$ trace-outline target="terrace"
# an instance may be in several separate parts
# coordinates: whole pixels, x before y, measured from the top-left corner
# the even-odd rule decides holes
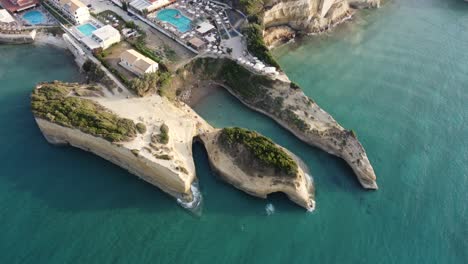
[[[270,74],[277,74],[276,69],[267,65],[249,53],[244,39],[239,31],[240,25],[244,22],[245,18],[241,13],[234,10],[228,5],[208,0],[183,0],[167,6],[165,8],[147,15],[147,17],[153,24],[162,29],[173,38],[185,44],[203,54],[219,56],[229,56],[253,71]],[[190,22],[188,26],[186,19]]]

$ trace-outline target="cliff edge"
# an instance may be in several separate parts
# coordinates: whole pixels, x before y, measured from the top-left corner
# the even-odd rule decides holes
[[[66,144],[91,152],[124,168],[176,198],[183,205],[189,208],[197,207],[200,199],[194,189],[196,179],[194,163],[192,157],[192,138],[199,133],[212,129],[207,123],[188,107],[176,107],[166,99],[158,96],[142,98],[105,97],[98,86],[54,82],[38,84],[31,97],[32,109],[37,123],[46,139],[53,144]]]
[[[207,57],[197,58],[197,59],[186,65],[179,75],[178,82],[181,87],[188,87],[191,80],[207,80],[223,87],[247,106],[270,117],[303,141],[319,148],[333,155],[343,158],[353,170],[362,186],[368,189],[377,189],[376,176],[368,158],[366,152],[353,131],[344,129],[333,117],[322,109],[311,99],[304,94],[300,87],[285,78],[274,78],[270,76],[262,75],[252,72],[228,58],[218,59]]]
[[[176,198],[183,207],[190,209],[199,208],[201,195],[196,188],[196,172],[192,152],[193,138],[201,138],[205,145],[213,167],[224,179],[238,188],[258,197],[266,198],[267,193],[282,191],[287,194],[293,201],[309,210],[314,208],[312,183],[293,159],[294,156],[283,148],[276,145],[270,140],[254,132],[242,129],[236,130],[249,135],[255,135],[248,151],[257,154],[251,158],[260,162],[246,166],[243,156],[236,155],[219,146],[227,146],[217,137],[230,129],[217,130],[212,127],[189,107],[181,102],[171,102],[166,98],[155,95],[144,97],[128,97],[106,95],[100,86],[71,83],[54,82],[39,84],[31,95],[31,105],[37,123],[45,138],[52,144],[73,146],[93,153],[125,169]],[[290,177],[280,178],[285,171]],[[276,176],[262,179],[264,174]],[[277,170],[278,168],[290,168],[286,171]]]
[[[239,128],[227,128],[199,135],[207,150],[211,166],[224,180],[237,188],[257,197],[266,198],[268,194],[279,192],[284,193],[294,202],[310,211],[315,208],[314,193],[314,187],[311,179],[298,164],[300,163],[285,149],[275,144],[270,140],[262,136],[255,132]]]

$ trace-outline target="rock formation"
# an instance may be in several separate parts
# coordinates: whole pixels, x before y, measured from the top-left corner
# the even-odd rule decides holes
[[[219,59],[206,57],[199,58],[185,66],[185,71],[181,71],[179,83],[183,86],[195,79],[213,81],[227,90],[247,106],[270,117],[303,141],[319,148],[333,155],[343,158],[353,170],[362,186],[368,189],[377,189],[376,176],[365,151],[354,132],[343,128],[333,117],[322,109],[301,90],[299,86],[290,82],[286,76],[272,77],[255,73],[227,58]]]
[[[351,17],[353,12],[351,8],[372,8],[380,6],[380,0],[270,0],[266,0],[263,5],[263,10],[257,14],[262,20],[265,30],[264,35],[265,43],[269,46],[274,45],[277,40],[282,39],[287,39],[294,35],[283,28],[288,27],[299,32],[308,33],[321,32],[329,29]]]
[[[268,194],[279,192],[284,193],[294,202],[310,211],[315,208],[314,194],[314,190],[311,178],[310,178],[299,165],[293,173],[275,170],[270,166],[265,166],[241,144],[236,147],[223,148],[223,142],[221,142],[222,130],[218,130],[200,135],[201,140],[203,141],[208,153],[211,166],[224,180],[237,188],[257,197],[266,198]],[[286,153],[292,157],[295,157],[282,147],[276,145],[277,148]],[[295,160],[296,164],[300,164],[299,160]]]
[[[275,172],[267,165],[261,170],[253,167],[248,170],[237,165],[239,157],[230,156],[220,151],[219,145],[211,140],[219,133],[185,104],[178,102],[172,102],[165,98],[155,95],[142,98],[110,95],[93,86],[55,82],[38,85],[32,95],[32,108],[37,124],[49,143],[59,145],[70,145],[93,153],[125,169],[176,198],[183,207],[194,210],[200,205],[201,195],[196,189],[197,178],[192,153],[193,138],[201,138],[205,144],[212,166],[221,174],[223,179],[248,193],[264,198],[271,192],[284,192],[295,202],[310,211],[314,206],[313,196],[314,189],[310,180],[299,167],[294,177],[284,178],[272,177],[263,180],[255,176],[267,172]],[[278,146],[274,148],[292,160],[292,154]],[[221,159],[223,164],[218,163]]]

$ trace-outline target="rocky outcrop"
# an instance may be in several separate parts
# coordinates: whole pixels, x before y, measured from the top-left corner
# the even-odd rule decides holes
[[[265,198],[271,192],[284,192],[294,201],[309,210],[314,208],[312,181],[300,167],[294,177],[282,178],[270,172],[276,172],[268,165],[261,170],[254,166],[248,169],[237,166],[241,158],[226,154],[219,150],[217,143],[212,141],[219,133],[189,107],[183,103],[170,101],[166,98],[155,95],[143,98],[112,95],[95,86],[55,82],[39,84],[32,95],[32,109],[37,123],[47,141],[55,145],[70,145],[93,153],[127,170],[172,196],[185,208],[195,210],[200,206],[201,195],[196,188],[197,177],[192,154],[192,146],[194,138],[201,138],[205,144],[212,166],[228,182],[252,195]],[[273,153],[266,150],[265,156],[274,155],[280,148],[282,153],[288,153],[286,160],[291,162],[293,155],[278,146]],[[274,175],[266,178],[256,176],[265,173]],[[262,136],[261,138],[269,142],[270,147],[274,143]],[[126,129],[118,125],[125,123]]]
[[[265,9],[263,17],[263,23],[266,28],[276,26],[286,25],[298,31],[309,32],[319,31],[327,28],[338,21],[349,15],[350,10],[349,5],[347,0],[273,0],[265,4]]]
[[[264,37],[265,44],[269,47],[273,47],[277,45],[285,42],[295,37],[296,32],[289,27],[287,26],[279,26],[275,27],[271,27],[265,30],[263,39]]]
[[[75,129],[64,127],[37,117],[36,121],[42,133],[49,143],[56,145],[70,145],[95,154],[127,170],[131,173],[156,186],[165,192],[178,199],[183,203],[196,207],[197,199],[191,187],[196,178],[193,171],[187,175],[173,169],[163,162],[158,162],[146,155],[138,155],[135,150],[119,144],[114,144],[104,139],[87,134]]]
[[[288,130],[301,140],[345,160],[353,170],[362,186],[368,189],[377,189],[376,176],[365,151],[354,132],[343,128],[333,117],[322,109],[301,90],[299,86],[290,82],[285,75],[274,78],[254,73],[233,61],[229,59],[200,58],[185,66],[180,75],[182,84],[189,82],[194,79],[215,81],[250,108],[268,116]]]
[[[202,134],[201,133],[200,138],[204,144],[207,151],[210,163],[212,167],[222,179],[239,189],[256,197],[265,198],[272,193],[281,192],[287,195],[294,202],[310,211],[315,208],[313,180],[304,171],[300,166],[295,174],[291,176],[285,176],[284,173],[279,173],[269,168],[265,169],[254,160],[256,159],[244,151],[240,151],[235,154],[227,151],[222,146],[219,139],[220,135],[220,130]],[[277,147],[288,153],[292,157],[296,158],[282,147],[278,146]]]

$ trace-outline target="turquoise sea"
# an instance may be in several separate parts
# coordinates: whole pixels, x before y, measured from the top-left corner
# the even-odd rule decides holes
[[[0,46],[0,263],[454,263],[468,263],[468,4],[460,0],[390,0],[379,10],[362,12],[354,21],[339,28],[327,36],[307,38],[277,49],[275,55],[292,80],[300,84],[308,94],[347,128],[356,130],[376,171],[380,189],[375,192],[363,191],[350,168],[341,160],[304,144],[269,119],[247,109],[223,91],[207,96],[195,109],[215,126],[242,126],[257,130],[298,154],[309,166],[316,185],[317,211],[308,214],[281,195],[273,195],[267,200],[253,198],[220,181],[210,169],[203,146],[194,145],[194,153],[204,204],[202,216],[193,216],[162,192],[114,165],[90,154],[76,149],[53,147],[44,140],[32,117],[29,107],[29,94],[36,82],[57,79],[71,81],[79,81],[79,74],[68,53],[51,47]],[[274,213],[268,216],[264,207],[271,202],[275,209]]]

